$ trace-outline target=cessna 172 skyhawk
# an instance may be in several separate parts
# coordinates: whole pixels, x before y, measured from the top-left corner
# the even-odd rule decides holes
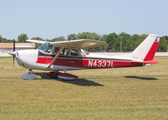
[[[130,67],[145,66],[154,64],[160,62],[153,60],[153,59],[161,38],[163,36],[152,34],[150,34],[131,54],[125,55],[112,56],[98,55],[93,54],[89,53],[82,49],[83,48],[87,48],[96,47],[105,44],[105,42],[96,40],[85,39],[77,40],[62,41],[54,42],[50,42],[34,40],[26,40],[29,42],[37,43],[43,45],[39,46],[36,50],[25,50],[9,52],[9,54],[16,58],[17,61],[19,65],[25,68],[29,69],[29,73],[21,75],[22,78],[27,79],[34,79],[37,77],[31,74],[31,69],[37,69],[49,71],[53,71],[46,74],[51,77],[58,77],[66,80],[77,79],[78,77],[74,75],[66,73],[67,70],[71,70],[92,69],[117,68],[124,67]],[[60,73],[59,71],[64,71],[64,73]]]

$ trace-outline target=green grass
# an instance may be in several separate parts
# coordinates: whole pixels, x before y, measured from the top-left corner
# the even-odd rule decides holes
[[[11,56],[8,56],[4,57],[6,56],[1,56],[0,59],[3,58],[11,58]]]
[[[15,62],[15,66],[13,70],[12,58],[0,58],[0,119],[30,119],[96,119],[100,119],[104,120],[109,119],[119,119],[117,120],[126,119],[154,119],[159,120],[168,119],[168,57],[155,57],[155,60],[161,61],[158,64],[150,66],[145,67],[129,68],[110,69],[98,70],[87,70],[71,71],[67,72],[79,76],[79,79],[71,81],[63,81],[59,79],[51,79],[45,75],[45,71],[34,70],[34,74],[38,77],[36,80],[24,80],[19,76],[28,72],[28,70],[21,67]]]

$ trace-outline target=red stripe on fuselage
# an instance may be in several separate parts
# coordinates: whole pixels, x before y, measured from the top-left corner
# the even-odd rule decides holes
[[[72,67],[84,68],[91,69],[98,69],[103,68],[124,67],[129,67],[142,66],[142,64],[132,64],[131,61],[127,60],[123,61],[125,60],[116,60],[114,61],[106,59],[108,60],[95,59],[97,60],[93,59],[95,58],[91,59],[86,59],[86,57],[76,58],[77,59],[73,58],[68,58],[64,57],[66,58],[57,58],[55,62],[52,64],[55,65],[63,66]],[[36,63],[43,64],[50,64],[53,59],[54,58],[48,57],[38,57],[38,59]]]

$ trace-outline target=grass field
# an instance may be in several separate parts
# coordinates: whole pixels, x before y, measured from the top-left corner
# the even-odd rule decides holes
[[[29,71],[21,67],[15,62],[15,66],[13,70],[12,58],[0,58],[0,119],[18,119],[79,119],[100,119],[104,120],[113,119],[149,119],[153,120],[164,119],[168,119],[168,56],[165,57],[155,57],[155,60],[159,60],[161,62],[152,66],[133,68],[127,68],[96,70],[87,70],[73,71],[67,72],[79,76],[79,80],[67,81],[63,81],[59,79],[51,79],[45,75],[45,71],[34,70],[34,74],[39,77],[35,80],[24,80],[19,76]]]

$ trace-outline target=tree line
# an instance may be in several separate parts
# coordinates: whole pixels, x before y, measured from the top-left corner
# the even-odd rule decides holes
[[[94,32],[82,32],[84,33],[72,34],[68,35],[67,38],[68,40],[85,39],[92,39],[96,40],[105,41],[106,43],[106,44],[94,48],[90,48],[86,49],[87,51],[94,52],[104,52],[102,51],[111,52],[125,52],[132,51],[149,35],[145,34],[140,34],[142,35],[135,34],[131,35],[124,32],[123,32],[119,34],[114,33],[114,32],[107,35],[108,34],[102,35],[100,35]],[[168,36],[163,36],[161,39],[159,46],[157,50],[159,52],[167,52],[168,46]],[[43,39],[40,37],[34,37],[30,39],[33,39],[37,40],[52,41],[62,41],[66,40],[65,37],[61,36],[60,37],[54,38],[50,40],[51,39]],[[26,42],[26,41],[28,38],[26,34],[22,34],[18,36],[18,38],[16,42]],[[9,40],[5,38],[3,38],[0,34],[0,42],[13,42],[14,38],[13,40]],[[36,44],[36,49],[38,46],[38,44]]]

